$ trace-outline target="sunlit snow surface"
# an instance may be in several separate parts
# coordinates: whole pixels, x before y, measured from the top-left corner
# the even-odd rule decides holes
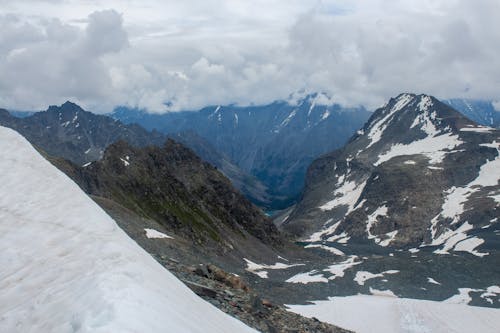
[[[145,227],[146,236],[147,238],[152,239],[173,239],[173,237],[158,231],[154,229],[146,228]]]
[[[12,130],[0,127],[0,228],[0,332],[225,332],[255,332],[242,323],[222,312],[198,297],[144,251],[121,230],[112,219],[89,198],[68,178],[39,155],[24,138]]]
[[[320,320],[360,333],[375,333],[379,332],[388,333],[466,332],[497,333],[500,326],[500,309],[495,309],[440,302],[371,295],[357,295],[345,297],[332,297],[324,301],[316,301],[311,305],[288,305],[290,311],[309,317],[314,317]]]
[[[263,264],[259,264],[251,261],[251,260],[244,258],[245,261],[247,266],[246,270],[257,275],[258,276],[262,278],[268,278],[268,271],[266,270],[278,270],[287,269],[291,267],[304,265],[302,264],[287,264],[278,262],[272,265]]]

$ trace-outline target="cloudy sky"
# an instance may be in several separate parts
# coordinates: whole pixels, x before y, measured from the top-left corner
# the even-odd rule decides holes
[[[49,105],[71,100],[97,112],[111,111],[115,105],[137,106],[155,112],[163,112],[167,110],[194,109],[207,105],[235,103],[242,104],[260,104],[284,98],[299,90],[328,92],[339,103],[347,105],[363,104],[371,108],[381,104],[388,98],[404,91],[429,93],[442,98],[456,97],[500,99],[500,1],[494,0],[196,0],[85,0],[0,0],[0,107],[22,110],[44,109]]]

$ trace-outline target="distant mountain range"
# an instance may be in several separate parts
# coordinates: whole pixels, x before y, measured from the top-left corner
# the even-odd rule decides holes
[[[483,100],[463,99],[449,99],[447,100],[443,100],[444,103],[450,106],[464,115],[471,120],[479,124],[499,128],[500,126],[500,110],[496,110],[494,106],[492,101]]]
[[[218,151],[226,156],[242,170],[254,176],[266,186],[270,196],[277,198],[288,198],[288,200],[277,199],[272,206],[285,207],[298,197],[303,186],[305,173],[310,162],[320,155],[342,146],[352,134],[363,125],[371,114],[362,107],[354,108],[344,108],[334,103],[324,94],[312,94],[294,101],[279,101],[263,106],[211,106],[195,112],[183,112],[160,114],[151,114],[137,110],[118,108],[112,116],[127,124],[136,123],[148,129],[170,134],[189,131],[206,140]],[[192,145],[186,137],[184,143],[195,150],[197,138]]]

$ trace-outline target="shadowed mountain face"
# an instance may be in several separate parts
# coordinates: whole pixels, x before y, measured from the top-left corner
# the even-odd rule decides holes
[[[269,208],[275,205],[279,205],[281,201],[285,201],[286,197],[272,196],[268,188],[258,179],[254,176],[244,171],[233,163],[227,155],[218,151],[205,139],[201,137],[193,131],[187,131],[168,135],[172,139],[183,144],[191,149],[200,157],[214,166],[227,177],[230,179],[234,186],[242,192],[249,199],[260,207]]]
[[[162,147],[153,146],[136,149],[123,141],[110,145],[106,150],[102,159],[84,167],[80,167],[63,160],[52,160],[55,164],[69,176],[87,193],[100,200],[105,199],[114,203],[122,213],[131,215],[130,220],[141,219],[156,221],[165,230],[186,239],[190,239],[202,248],[209,248],[220,253],[231,251],[251,253],[251,249],[244,250],[252,244],[256,248],[265,246],[270,247],[282,245],[282,241],[275,226],[254,206],[249,201],[233,188],[229,180],[208,163],[204,162],[190,150],[172,140],[168,140]]]
[[[321,242],[364,243],[395,247],[435,247],[437,252],[466,251],[480,256],[499,246],[490,227],[498,222],[500,197],[500,131],[493,128],[478,125],[433,97],[424,95],[402,94],[375,112],[365,126],[341,149],[315,160],[308,170],[305,191],[301,200],[282,227],[305,239]]]
[[[344,108],[334,104],[323,94],[314,94],[294,102],[276,102],[268,105],[243,107],[231,106],[220,106],[208,107],[196,112],[183,112],[155,115],[123,108],[118,108],[112,116],[126,123],[137,123],[148,129],[155,129],[164,133],[175,133],[185,131],[192,131],[209,142],[216,150],[228,157],[230,161],[243,170],[257,177],[267,188],[270,195],[278,198],[274,204],[275,208],[287,206],[296,198],[302,189],[306,170],[311,161],[322,154],[342,146],[347,140],[368,118],[370,113],[362,108]],[[192,144],[186,139],[185,144],[195,149],[196,141]],[[288,203],[279,197],[288,197]]]

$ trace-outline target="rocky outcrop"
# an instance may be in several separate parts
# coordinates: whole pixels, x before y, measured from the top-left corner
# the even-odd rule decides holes
[[[285,307],[274,303],[263,297],[257,292],[249,288],[241,278],[227,272],[212,264],[193,266],[187,266],[171,260],[158,258],[157,259],[197,294],[226,313],[231,315],[263,333],[275,333],[279,332],[288,333],[346,333],[351,332],[341,328],[322,322],[314,318],[306,318],[287,311]],[[238,281],[236,284],[228,281]]]

